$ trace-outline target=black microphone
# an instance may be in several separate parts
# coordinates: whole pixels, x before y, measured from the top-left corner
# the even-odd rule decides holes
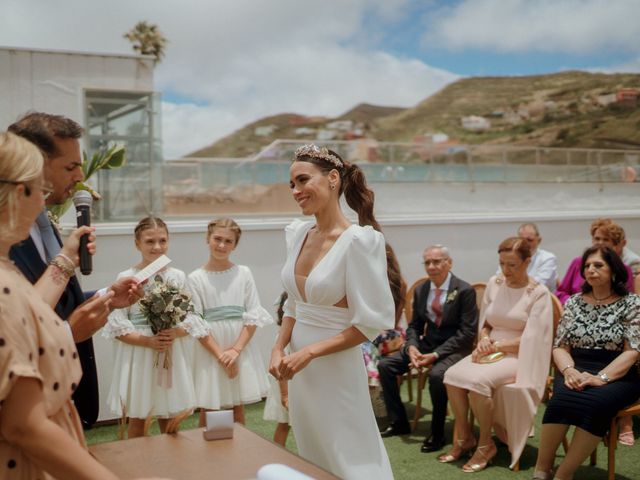
[[[73,195],[73,200],[76,210],[77,225],[78,227],[91,225],[91,214],[92,196],[88,191],[80,190]],[[79,253],[80,261],[80,270],[84,276],[92,273],[92,258],[87,248],[89,234],[84,234],[80,239]]]

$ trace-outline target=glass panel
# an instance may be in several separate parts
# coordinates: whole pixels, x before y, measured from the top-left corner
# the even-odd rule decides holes
[[[89,91],[85,92],[86,117],[89,155],[115,143],[124,145],[128,162],[121,169],[97,172],[98,190],[103,196],[103,200],[96,205],[96,211],[100,220],[134,220],[143,215],[162,213],[162,199],[153,193],[160,191],[162,183],[162,164],[159,123],[159,95],[149,92]]]

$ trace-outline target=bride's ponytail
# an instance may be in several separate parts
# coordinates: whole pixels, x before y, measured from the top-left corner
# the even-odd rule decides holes
[[[382,231],[374,215],[374,192],[368,188],[364,172],[356,165],[345,161],[341,177],[342,181],[341,186],[341,192],[343,192],[347,203],[358,215],[358,223],[362,226],[369,225],[378,231]]]

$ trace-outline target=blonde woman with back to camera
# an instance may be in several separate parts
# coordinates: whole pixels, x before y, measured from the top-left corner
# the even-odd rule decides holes
[[[71,398],[82,374],[72,335],[52,309],[79,262],[77,253],[80,235],[90,233],[90,252],[94,252],[92,229],[86,226],[73,232],[38,283],[33,287],[7,257],[10,246],[28,237],[30,227],[43,208],[45,196],[50,190],[42,181],[43,158],[38,149],[27,141],[9,133],[0,133],[0,366],[0,460],[4,478],[39,479],[117,479],[115,475],[93,458],[87,450],[79,417]],[[110,292],[105,295],[105,317],[109,310]]]
[[[359,344],[374,339],[380,331],[393,328],[395,316],[394,303],[389,284],[384,239],[373,213],[373,192],[367,188],[363,172],[356,166],[344,161],[336,152],[313,145],[306,145],[297,149],[290,170],[290,184],[294,198],[305,215],[312,215],[315,219],[305,222],[295,221],[285,231],[288,255],[281,275],[288,295],[280,334],[272,351],[270,371],[277,379],[289,380],[289,413],[300,455],[344,479],[389,479],[393,477],[386,451],[376,424],[368,391],[367,376]],[[357,212],[359,225],[352,224],[341,211],[339,198],[343,192],[350,207]],[[292,349],[288,356],[284,351],[287,345]]]

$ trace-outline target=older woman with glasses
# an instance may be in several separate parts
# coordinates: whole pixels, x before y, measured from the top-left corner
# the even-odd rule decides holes
[[[10,246],[28,237],[31,225],[44,206],[44,196],[49,190],[42,177],[43,158],[39,150],[26,140],[9,133],[0,133],[0,366],[0,461],[3,478],[35,479],[40,478],[89,478],[112,479],[117,478],[92,457],[86,449],[80,419],[71,397],[82,375],[79,359],[71,333],[52,309],[79,262],[77,251],[81,234],[90,234],[89,252],[95,251],[90,227],[82,227],[72,233],[59,254],[53,259],[37,284],[33,287],[8,258]],[[110,293],[105,294],[103,302],[105,319],[109,310]]]
[[[509,446],[512,457],[511,466],[516,464],[523,450],[545,387],[550,360],[553,326],[551,297],[547,288],[528,277],[527,272],[531,254],[528,244],[517,236],[503,240],[498,249],[501,274],[490,278],[483,298],[479,324],[479,337],[475,351],[447,370],[444,380],[455,417],[455,428],[459,439],[449,453],[438,458],[441,463],[455,462],[467,451],[475,449],[473,457],[461,467],[466,472],[477,472],[486,468],[498,451],[492,439],[492,427],[500,439]],[[479,423],[480,433],[477,443],[473,435],[472,425],[468,421],[469,404]]]
[[[640,297],[627,292],[625,285],[627,280],[626,268],[615,251],[605,246],[593,246],[585,251],[581,259],[581,273],[585,280],[581,293],[572,297],[567,301],[554,343],[553,358],[557,367],[552,396],[545,412],[534,479],[551,479],[556,450],[572,424],[576,427],[572,442],[555,475],[555,479],[570,480],[576,470],[595,448],[618,411],[640,398],[640,377],[634,365],[639,358],[640,344]]]

